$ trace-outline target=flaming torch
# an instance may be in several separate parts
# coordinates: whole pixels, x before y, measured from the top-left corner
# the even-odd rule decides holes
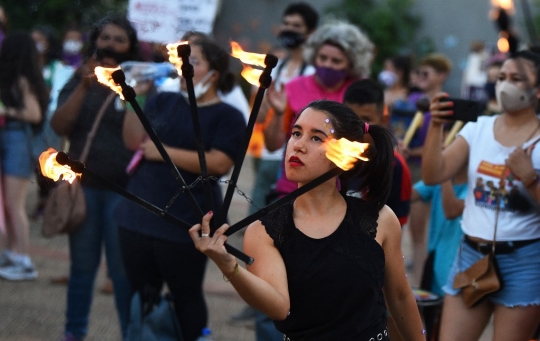
[[[327,140],[323,146],[326,150],[326,157],[334,163],[337,167],[332,169],[274,202],[240,221],[230,226],[225,235],[229,236],[245,227],[274,210],[293,200],[312,189],[340,174],[344,171],[350,170],[358,160],[368,161],[368,158],[364,156],[364,152],[368,149],[369,144],[365,143],[347,141],[349,140],[342,138],[338,140],[332,139]]]
[[[98,81],[99,82],[107,86],[112,90],[117,93],[122,100],[125,100],[122,91],[121,87],[115,83],[112,77],[113,72],[117,71],[122,69],[120,67],[114,68],[106,68],[98,66],[93,70],[96,76]]]
[[[515,10],[513,4],[513,0],[491,0],[493,7],[490,11],[490,18],[495,21],[499,31],[499,38],[497,44],[499,51],[503,53],[515,53],[517,49],[518,40],[515,35],[512,28],[510,16],[514,14]]]
[[[83,163],[70,159],[66,153],[57,151],[51,148],[41,154],[39,158],[39,164],[43,175],[57,182],[61,178],[71,183],[76,177],[90,179],[102,185],[144,208],[165,220],[186,229],[192,228],[190,224],[172,215],[165,210],[159,208],[126,190],[112,182],[111,182],[88,170]],[[254,259],[246,255],[228,244],[225,244],[226,251],[248,264],[252,264]]]
[[[243,163],[256,120],[261,106],[265,91],[272,83],[271,73],[272,69],[276,66],[278,61],[277,57],[271,54],[266,55],[246,52],[244,52],[238,43],[231,41],[232,56],[247,64],[260,67],[264,67],[263,71],[253,68],[249,65],[245,65],[242,72],[242,76],[252,85],[257,85],[257,79],[259,87],[253,104],[243,140],[238,152],[233,171],[225,194],[222,208],[219,218],[221,222],[225,222],[232,199],[234,191]]]
[[[181,45],[186,45],[189,43],[186,41],[180,41],[182,42],[167,44],[166,47],[168,51],[169,58],[169,62],[176,66],[175,67],[179,76],[182,76],[182,60],[178,53],[178,47]]]

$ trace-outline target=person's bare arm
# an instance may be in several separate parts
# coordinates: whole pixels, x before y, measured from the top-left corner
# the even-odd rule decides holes
[[[450,220],[459,217],[462,213],[464,209],[464,200],[457,198],[455,194],[451,180],[448,180],[441,183],[442,201],[444,213],[446,218]]]
[[[284,114],[287,108],[287,99],[285,91],[283,88],[279,91],[275,88],[274,83],[267,91],[267,99],[273,111],[273,114],[264,131],[264,137],[265,147],[270,151],[275,151],[282,147],[286,139],[286,135],[283,129],[284,121]]]
[[[19,80],[19,84],[22,94],[23,100],[23,104],[21,109],[10,107],[6,107],[4,110],[4,114],[8,117],[30,123],[34,124],[38,124],[42,120],[43,114],[37,97],[32,91],[30,87],[29,83],[27,79],[22,76]]]
[[[57,109],[54,113],[51,119],[51,125],[54,131],[59,135],[65,136],[70,134],[76,121],[80,111],[88,89],[96,80],[96,77],[93,70],[98,65],[94,58],[89,58],[77,71],[81,76],[81,80],[77,85],[66,101],[60,106]]]
[[[122,134],[123,138],[124,144],[128,150],[137,150],[141,145],[147,135],[147,134],[142,124],[136,114],[131,110],[127,110],[124,118]]]
[[[217,230],[212,237],[200,237],[200,232],[207,233],[211,230],[209,225],[212,214],[210,213],[203,217],[202,224],[197,224],[190,229],[190,235],[194,242],[197,249],[205,254],[216,263],[218,267],[240,295],[248,304],[275,320],[284,320],[287,316],[290,309],[290,303],[285,265],[279,252],[275,247],[272,240],[267,234],[263,225],[258,221],[249,226],[244,237],[244,251],[255,259],[254,263],[246,268],[240,267],[236,268],[237,261],[232,255],[228,254],[223,246],[227,239],[223,233],[228,229],[228,225],[224,225]]]
[[[431,185],[438,184],[450,179],[458,173],[458,171],[464,167],[467,162],[469,154],[469,146],[463,137],[458,136],[451,145],[443,150],[443,146],[442,142],[443,136],[443,125],[447,116],[452,114],[451,110],[452,102],[439,102],[440,98],[448,96],[444,93],[438,93],[432,100],[430,108],[431,115],[431,119],[423,150],[422,161],[422,178],[427,185]]]
[[[164,145],[165,149],[176,166],[180,169],[196,174],[201,174],[198,152],[196,151],[178,148]],[[225,153],[216,149],[211,149],[205,152],[205,156],[208,173],[210,175],[221,176],[227,173],[234,165],[234,161]],[[143,150],[145,159],[152,161],[163,161],[163,159],[159,153],[153,141],[148,139],[139,144],[140,148]]]
[[[377,236],[376,239],[383,248],[385,256],[385,277],[383,291],[387,305],[396,326],[400,334],[404,340],[420,340],[425,341],[422,323],[419,313],[414,295],[406,277],[404,262],[401,247],[401,227],[397,218],[390,208],[386,206],[379,212]]]
[[[521,147],[516,148],[509,156],[507,160],[505,160],[507,167],[509,167],[513,174],[520,179],[525,187],[536,202],[540,204],[540,183],[538,175],[532,164],[532,152],[535,147],[533,145],[525,150]]]

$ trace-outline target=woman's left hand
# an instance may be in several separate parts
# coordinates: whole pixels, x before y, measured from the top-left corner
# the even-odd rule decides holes
[[[524,180],[528,180],[534,178],[535,174],[536,174],[533,166],[531,157],[532,151],[532,147],[525,150],[521,147],[517,147],[509,156],[505,161],[506,165],[517,178]]]
[[[140,147],[144,154],[144,158],[147,160],[152,161],[163,161],[163,159],[154,143],[149,139],[147,139],[141,143]]]

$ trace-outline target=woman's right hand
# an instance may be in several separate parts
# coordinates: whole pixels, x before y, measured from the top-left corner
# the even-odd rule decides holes
[[[82,65],[78,68],[77,72],[82,78],[82,84],[87,88],[92,84],[97,81],[97,78],[94,72],[94,70],[99,64],[96,59],[95,56],[90,56],[92,57],[87,58]]]
[[[188,231],[195,245],[196,249],[203,253],[215,262],[222,272],[230,271],[236,265],[236,258],[227,252],[224,246],[228,238],[224,233],[226,232],[230,225],[224,224],[211,235],[210,222],[213,216],[213,212],[209,211],[202,219],[202,224],[196,224]]]
[[[449,122],[448,117],[454,114],[451,109],[453,106],[453,102],[448,101],[446,102],[441,102],[440,99],[445,97],[449,97],[448,93],[439,92],[431,99],[430,106],[431,122],[434,124],[441,125],[447,122]]]

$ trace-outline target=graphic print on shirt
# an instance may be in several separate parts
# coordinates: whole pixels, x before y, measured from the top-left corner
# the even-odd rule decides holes
[[[494,210],[496,209],[498,198],[500,194],[499,207],[500,210],[514,212],[513,200],[516,198],[523,198],[522,189],[516,185],[520,179],[514,176],[509,169],[504,165],[493,164],[483,160],[479,165],[477,171],[477,177],[475,182],[474,195],[476,206]]]

